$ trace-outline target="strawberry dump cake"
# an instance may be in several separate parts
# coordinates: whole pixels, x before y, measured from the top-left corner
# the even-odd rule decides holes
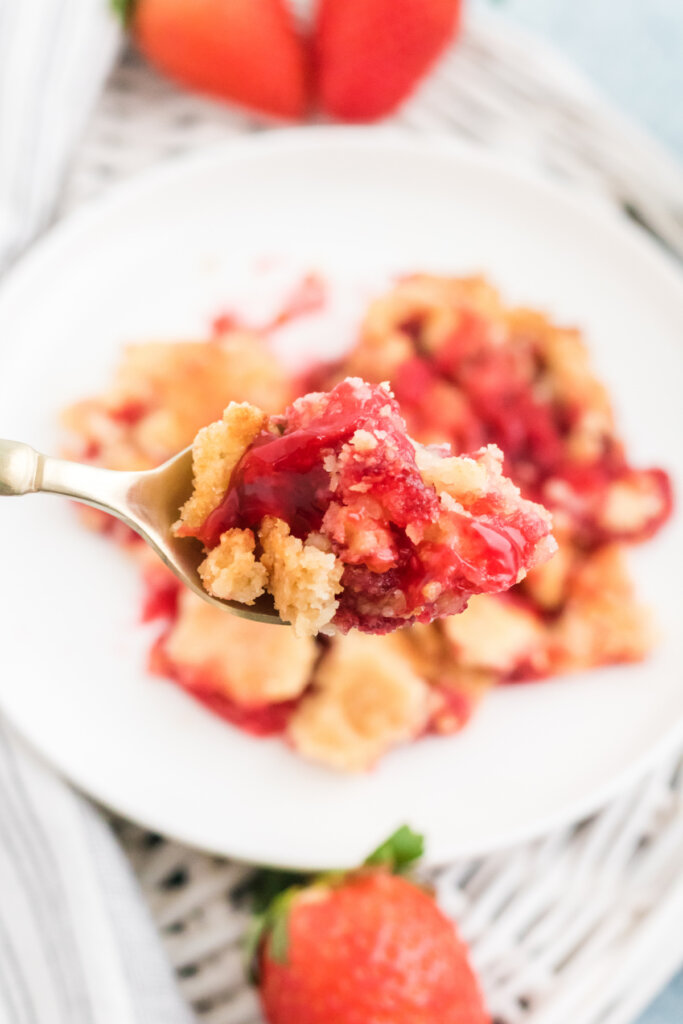
[[[492,687],[644,658],[653,643],[647,614],[634,595],[624,556],[626,546],[652,537],[671,511],[670,483],[663,470],[633,468],[616,430],[608,394],[594,375],[579,331],[555,325],[540,312],[506,307],[486,280],[418,275],[403,279],[369,306],[352,350],[338,362],[314,366],[299,380],[279,367],[268,346],[268,331],[247,331],[227,317],[207,341],[130,346],[108,392],[68,409],[65,420],[75,440],[69,455],[113,468],[149,468],[201,437],[222,431],[224,409],[257,407],[257,419],[231,455],[236,487],[230,488],[225,463],[184,511],[182,530],[201,536],[208,550],[205,577],[216,593],[248,579],[253,592],[269,583],[280,560],[329,567],[327,597],[315,607],[316,629],[326,616],[335,634],[314,636],[304,624],[299,632],[238,619],[184,591],[146,547],[102,515],[85,509],[90,525],[113,533],[141,565],[147,584],[146,617],[162,624],[151,655],[152,671],[171,679],[225,719],[257,735],[280,734],[303,755],[343,770],[364,770],[394,746],[429,733],[451,733],[464,726],[482,695]],[[370,572],[396,594],[400,556],[401,518],[386,534],[385,505],[397,492],[394,476],[375,516],[368,496],[381,481],[371,474],[371,490],[352,490],[385,449],[374,423],[334,437],[324,478],[325,502],[313,522],[299,522],[289,487],[279,490],[279,504],[249,493],[250,474],[272,445],[282,445],[317,414],[306,393],[354,390],[349,377],[367,381],[369,396],[381,396],[389,419],[396,415],[393,399],[379,385],[388,380],[410,437],[420,443],[407,453],[417,487],[448,524],[469,512],[478,524],[483,508],[467,504],[475,490],[485,494],[486,516],[504,488],[516,510],[530,509],[536,531],[515,570],[506,564],[495,586],[480,576],[461,588],[474,595],[463,612],[376,636],[351,629],[373,605],[358,605]],[[401,610],[380,588],[376,601],[385,631],[412,606],[427,621],[433,613],[412,595]],[[537,505],[551,509],[558,551],[541,565],[547,524]],[[467,487],[458,473],[444,485],[438,478],[449,465],[467,469],[477,481]],[[227,532],[237,539],[224,564],[221,539]],[[375,572],[390,548],[397,567]],[[504,453],[503,469],[522,496],[502,477],[495,447]],[[537,564],[505,594],[501,591],[536,560]],[[282,594],[283,607],[299,595]]]
[[[502,475],[502,453],[492,445],[469,456],[453,456],[448,446],[426,447],[408,438],[397,402],[386,384],[371,386],[359,378],[346,378],[327,392],[300,396],[281,416],[269,416],[252,404],[231,402],[220,420],[200,430],[193,444],[194,489],[174,529],[177,535],[198,538],[207,552],[198,572],[211,595],[250,604],[268,589],[283,620],[291,622],[298,637],[354,628],[380,635],[413,622],[426,622],[461,612],[472,594],[501,592],[522,581],[529,568],[546,561],[555,550],[547,510],[521,497],[519,489]]]

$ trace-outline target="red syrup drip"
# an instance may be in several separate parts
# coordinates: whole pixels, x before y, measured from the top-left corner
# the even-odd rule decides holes
[[[467,543],[472,549],[474,564],[481,575],[480,587],[485,590],[496,590],[508,587],[515,582],[531,545],[521,530],[508,523],[499,527],[476,520],[470,520],[466,526]]]
[[[210,549],[218,544],[221,534],[231,528],[249,528],[258,526],[265,516],[273,516],[286,522],[294,535],[301,538],[319,529],[330,501],[329,476],[323,465],[324,452],[334,452],[352,436],[358,426],[358,409],[354,407],[319,418],[314,425],[299,428],[278,436],[264,431],[257,437],[233,471],[228,492],[222,502],[207,518],[198,534],[200,540]]]

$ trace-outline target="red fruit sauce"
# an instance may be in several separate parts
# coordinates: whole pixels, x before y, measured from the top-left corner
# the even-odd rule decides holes
[[[257,526],[265,516],[274,516],[287,522],[295,536],[305,537],[308,533],[319,529],[330,499],[330,477],[322,465],[322,449],[331,449],[341,439],[348,440],[354,425],[346,424],[335,436],[329,432],[302,429],[279,437],[267,432],[260,433],[233,472],[230,488],[222,502],[208,517],[198,536],[209,549],[215,546],[225,530],[235,527],[244,528]]]
[[[320,529],[331,500],[330,475],[323,465],[325,455],[336,454],[359,428],[372,429],[379,423],[387,430],[387,424],[381,410],[390,405],[395,411],[395,404],[385,389],[373,388],[371,398],[360,403],[348,382],[344,381],[330,392],[330,401],[321,414],[300,422],[290,408],[282,434],[264,431],[257,437],[233,471],[228,492],[220,505],[210,514],[198,535],[207,548],[214,547],[225,530],[235,527],[244,528],[257,527],[265,516],[274,516],[287,522],[293,534],[301,538]],[[407,443],[394,426],[394,433],[405,453],[409,455]]]
[[[551,485],[555,480],[566,481],[576,496],[570,511],[580,541],[589,548],[613,540],[636,542],[652,536],[668,518],[673,504],[669,477],[662,469],[638,470],[629,467],[622,444],[606,435],[599,455],[590,463],[578,463],[568,450],[568,437],[582,411],[580,407],[538,393],[536,370],[542,368],[542,357],[529,338],[520,337],[514,346],[498,344],[486,319],[466,310],[458,327],[436,354],[425,350],[421,340],[422,319],[416,315],[399,327],[412,342],[414,351],[397,366],[390,382],[410,432],[417,440],[438,437],[450,443],[455,453],[469,452],[492,442],[505,454],[505,471],[522,490],[524,495],[552,509],[561,507]],[[599,522],[611,483],[647,478],[658,501],[652,515],[636,529],[626,533],[608,532]],[[334,368],[328,364],[311,370],[300,383],[301,391],[324,387]]]
[[[285,299],[277,313],[268,321],[260,325],[249,324],[241,315],[234,311],[225,311],[215,316],[211,322],[213,336],[219,336],[232,330],[241,329],[249,329],[266,334],[283,326],[300,317],[305,316],[324,308],[327,298],[327,284],[322,276],[313,271],[302,277]]]

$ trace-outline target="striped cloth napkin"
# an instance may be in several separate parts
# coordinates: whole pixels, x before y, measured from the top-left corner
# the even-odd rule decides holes
[[[190,1014],[177,993],[172,974],[126,858],[103,817],[40,762],[0,719],[0,1024],[189,1024]],[[105,0],[0,0],[0,270],[5,269],[37,234],[49,224],[71,156],[115,58],[121,34]]]
[[[71,156],[117,54],[121,32],[107,0],[0,0],[0,270],[4,269],[49,222]]]
[[[7,725],[0,723],[0,1024],[189,1024],[192,1015],[182,1003],[132,872],[108,825],[93,806],[74,792],[18,740]]]

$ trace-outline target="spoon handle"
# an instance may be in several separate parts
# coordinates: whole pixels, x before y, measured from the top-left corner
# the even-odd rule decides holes
[[[130,523],[130,511],[127,498],[131,483],[137,474],[117,472],[46,456],[24,443],[0,439],[0,496],[15,496],[38,492],[56,493],[102,509]]]
[[[207,594],[197,573],[197,567],[203,557],[201,545],[174,536],[172,528],[191,485],[192,451],[188,448],[156,469],[141,472],[112,470],[46,456],[24,443],[0,439],[0,496],[16,496],[39,492],[59,494],[102,510],[116,517],[140,535],[155,551],[182,583],[206,601],[241,617],[271,624],[281,622],[270,598],[264,597],[252,608],[234,601],[223,601]]]
[[[40,489],[39,481],[42,474],[42,456],[31,447],[23,443],[0,439],[0,496],[15,496],[33,492]]]

